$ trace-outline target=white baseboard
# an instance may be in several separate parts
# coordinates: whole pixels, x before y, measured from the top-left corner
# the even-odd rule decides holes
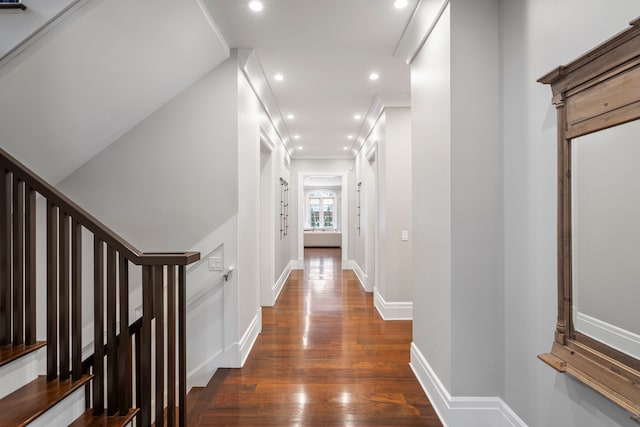
[[[368,289],[367,278],[367,276],[355,260],[352,260],[351,264],[353,270],[361,285],[366,292],[371,292],[372,290],[373,289]]]
[[[256,340],[261,331],[262,325],[262,310],[260,307],[251,323],[239,341],[230,345],[224,349],[219,350],[198,366],[189,371],[187,375],[187,387],[189,391],[193,387],[205,387],[219,368],[241,368],[244,364],[251,351]]]
[[[416,345],[412,342],[411,349],[411,361],[410,365],[413,371],[445,427],[527,427],[526,423],[501,399],[497,397],[452,397],[428,363]]]
[[[287,265],[278,279],[274,285],[272,289],[273,299],[273,304],[274,306],[291,272],[294,268],[297,263],[297,260],[291,260]]]
[[[342,270],[352,270],[352,260],[350,260],[347,258],[343,258],[342,261],[341,266],[342,264]]]
[[[298,259],[293,268],[294,269],[300,270],[304,270],[304,259]]]
[[[250,353],[256,340],[262,329],[262,309],[260,306],[254,318],[242,337],[238,344],[239,367],[242,367]]]
[[[585,334],[600,341],[605,342],[610,346],[625,353],[633,356],[637,358],[640,356],[640,336],[636,334],[621,328],[580,312],[576,310],[576,329]]]
[[[374,290],[374,304],[377,310],[383,319],[384,320],[413,320],[413,302],[387,302],[381,295],[376,287]]]

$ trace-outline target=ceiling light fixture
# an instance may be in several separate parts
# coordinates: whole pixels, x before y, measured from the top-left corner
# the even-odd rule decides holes
[[[296,139],[300,139],[300,135],[297,134],[293,136],[295,140]]]
[[[298,146],[297,149],[299,150],[303,150],[303,147],[302,146]]]
[[[292,114],[288,114],[287,117],[287,119],[293,119],[296,117]]]
[[[284,78],[283,74],[279,73],[278,73],[274,75],[274,79],[277,81],[283,81],[284,79]]]
[[[350,139],[354,139],[354,136],[352,135],[348,135],[347,138]]]
[[[354,115],[354,119],[357,120],[359,120],[363,117],[359,114],[355,114],[357,115]]]
[[[349,147],[348,146],[344,146],[343,149],[344,151],[345,149],[345,151],[349,149]]]
[[[369,75],[369,79],[373,81],[378,80],[380,76],[379,75],[378,73],[374,72],[373,72]]]
[[[394,3],[394,7],[398,9],[402,9],[406,7],[408,5],[408,1],[406,0],[395,0]]]
[[[263,5],[261,1],[254,0],[249,3],[249,7],[252,11],[259,12],[263,10]]]

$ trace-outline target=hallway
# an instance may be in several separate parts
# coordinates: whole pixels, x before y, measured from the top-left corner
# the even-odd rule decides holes
[[[188,397],[188,425],[209,426],[442,426],[409,366],[409,350],[412,334],[410,321],[383,321],[374,308],[372,295],[364,292],[352,271],[342,271],[340,249],[305,249],[305,271],[294,270],[288,280],[276,306],[263,308],[263,329],[243,369],[219,369],[207,387],[192,389]]]

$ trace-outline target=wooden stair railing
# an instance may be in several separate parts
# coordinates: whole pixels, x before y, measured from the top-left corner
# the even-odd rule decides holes
[[[155,416],[155,425],[163,425],[165,421],[165,392],[167,397],[166,425],[186,426],[186,266],[200,259],[198,252],[168,253],[142,253],[0,148],[0,346],[31,346],[36,344],[36,273],[40,260],[36,260],[36,198],[39,194],[46,202],[46,258],[47,380],[52,381],[79,381],[84,373],[82,357],[82,292],[88,290],[83,284],[82,255],[92,250],[82,246],[82,234],[87,231],[93,235],[93,307],[83,307],[94,312],[94,353],[90,360],[92,379],[90,406],[94,416],[128,416],[133,408],[139,408],[135,421],[137,426],[150,426]],[[142,317],[134,330],[130,330],[129,307],[129,264],[142,266]]]

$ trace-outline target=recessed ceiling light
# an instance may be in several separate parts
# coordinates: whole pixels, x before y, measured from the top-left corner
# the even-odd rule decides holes
[[[295,140],[296,139],[300,139],[300,135],[297,134],[293,136]]]
[[[348,146],[344,146],[343,149],[344,151],[345,149],[345,151],[349,149],[349,147]]]
[[[363,117],[359,114],[355,114],[357,115],[354,115],[354,119],[357,120],[359,120]]]
[[[369,79],[373,81],[378,80],[380,76],[379,75],[378,73],[374,72],[373,72],[369,75]]]
[[[249,8],[254,11],[257,12],[262,11],[263,9],[263,5],[261,1],[254,0],[249,3]]]
[[[292,114],[288,114],[287,117],[287,119],[293,119],[296,117]]]
[[[346,138],[350,139],[354,139],[354,135],[348,135],[348,137]]]
[[[395,0],[394,3],[394,7],[398,9],[402,9],[406,7],[408,5],[408,1],[406,0]]]
[[[297,149],[299,150],[303,150],[303,147],[302,146],[298,146]]]
[[[283,81],[284,79],[284,78],[283,74],[279,73],[278,73],[274,75],[274,79],[277,81]]]

